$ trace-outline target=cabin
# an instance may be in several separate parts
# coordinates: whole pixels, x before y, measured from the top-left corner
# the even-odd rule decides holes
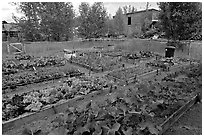
[[[9,38],[9,40],[13,39],[13,41],[18,41],[19,37],[20,29],[18,25],[14,23],[7,23],[6,21],[2,21],[2,40],[4,41],[8,41]]]
[[[144,22],[148,22],[149,26],[149,28],[154,28],[155,25],[158,21],[159,10],[153,9],[149,9],[147,10],[143,10],[130,13],[124,14],[124,22],[125,26],[124,33],[126,36],[137,35],[138,35],[138,36],[142,34],[142,27],[144,24]]]

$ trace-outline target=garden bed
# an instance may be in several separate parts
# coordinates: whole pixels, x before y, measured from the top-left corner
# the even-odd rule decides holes
[[[20,94],[8,95],[4,95],[3,98],[3,121],[6,120],[17,117],[22,114],[27,112],[38,111],[42,108],[48,105],[54,104],[60,101],[61,100],[65,100],[73,98],[80,95],[85,95],[89,94],[94,91],[103,89],[104,87],[108,87],[108,82],[104,79],[100,78],[88,77],[81,76],[83,77],[71,78],[68,80],[64,81],[64,83],[60,85],[42,89],[38,90],[32,90],[32,91]]]
[[[58,115],[64,116],[56,118],[55,122],[51,124],[52,129],[43,129],[39,127],[35,127],[35,130],[32,130],[32,135],[36,131],[41,134],[106,134],[159,134],[162,127],[159,126],[166,120],[166,117],[170,117],[173,113],[183,106],[197,94],[195,89],[199,88],[200,83],[200,75],[201,71],[199,66],[194,66],[177,72],[169,75],[162,79],[162,81],[154,81],[147,83],[143,83],[137,84],[134,86],[132,85],[122,88],[113,89],[109,87],[107,91],[101,93],[110,92],[114,92],[105,98],[100,98],[104,101],[95,100],[97,101],[91,101],[88,99],[90,103],[84,107],[69,108],[65,113]],[[72,124],[67,125],[67,121],[71,120]],[[6,131],[9,127],[9,126],[4,125]],[[59,129],[63,129],[64,132],[59,132]],[[69,115],[69,118],[65,118],[66,115]],[[91,125],[95,125],[94,127],[90,127]],[[16,124],[10,124],[11,126]],[[175,92],[170,92],[172,90]],[[73,119],[68,119],[72,117]],[[44,120],[45,122],[48,120]],[[65,123],[62,121],[66,121]],[[57,131],[54,133],[52,132]]]
[[[116,69],[124,67],[123,66],[123,64],[120,60],[119,62],[119,58],[115,57],[112,57],[106,56],[103,54],[99,52],[81,52],[76,55],[76,57],[73,57],[68,60],[71,63],[73,63],[86,68],[92,71],[99,72],[103,72],[112,70]]]
[[[196,103],[200,101],[201,95],[197,95],[195,96],[184,105],[175,112],[167,119],[163,122],[160,126],[162,130],[159,130],[161,131],[157,134],[163,135],[161,134],[165,133],[165,131],[171,127],[184,113],[188,110]]]
[[[138,76],[152,71],[155,70],[149,67],[147,67],[143,65],[137,65],[136,67],[126,68],[119,70],[113,71],[108,74],[109,75],[118,79],[120,79],[124,81],[128,81],[127,82],[131,79],[134,79],[136,76],[136,80]]]
[[[13,89],[17,87],[18,86],[23,86],[28,84],[39,83],[45,81],[53,80],[54,79],[58,79],[64,77],[70,77],[76,76],[84,74],[82,73],[78,70],[72,67],[61,69],[58,67],[50,67],[48,68],[42,68],[35,71],[25,71],[25,72],[8,75],[3,75],[2,78],[2,89],[4,90],[8,88]]]
[[[8,75],[16,73],[25,71],[26,70],[32,70],[37,69],[42,67],[55,66],[64,66],[65,64],[65,59],[57,56],[39,57],[35,57],[28,55],[17,55],[19,56],[15,56],[13,59],[5,60],[3,61],[2,66],[2,74],[4,75]]]
[[[135,52],[127,51],[108,51],[110,52],[105,52],[104,55],[112,57],[117,57],[121,59],[119,60],[125,63],[132,64],[136,65],[139,64],[140,61],[144,61],[149,60],[156,56],[160,56],[152,52],[146,51]]]

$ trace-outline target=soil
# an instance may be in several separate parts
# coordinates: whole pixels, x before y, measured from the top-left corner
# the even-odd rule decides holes
[[[165,135],[202,135],[202,103],[197,103],[190,109],[175,123],[174,123],[172,127],[167,130],[164,134]]]
[[[29,84],[22,86],[18,86],[18,87],[14,89],[9,89],[11,88],[6,89],[3,91],[5,95],[19,94],[29,92],[35,89],[36,90],[37,90],[50,87],[56,86],[62,84],[63,84],[64,81],[68,79],[68,77],[62,77],[62,78],[46,81],[38,83]],[[68,63],[64,66],[61,66],[57,67],[60,71],[67,70],[65,69],[70,67],[70,66],[72,67],[80,70],[80,72],[86,72],[84,71],[85,69],[83,71],[80,69],[84,69],[82,68],[79,69],[79,67],[77,67]],[[51,68],[52,66],[51,67],[47,67],[47,68]]]
[[[196,104],[181,117],[173,126],[164,133],[164,135],[201,135],[202,133],[202,104],[200,103],[201,104]],[[36,87],[40,88],[45,87],[52,85],[56,84],[60,84],[62,79],[59,79],[55,81],[52,81],[36,84],[26,87],[24,88],[26,89],[19,89],[16,91],[11,92],[14,93],[12,94],[25,91],[24,92],[28,91],[28,89],[32,89],[32,88]],[[102,94],[93,99],[99,101],[100,101],[111,96],[111,94],[105,94],[107,95]],[[68,62],[66,66],[67,66],[71,65],[77,68],[82,72],[86,73],[86,74],[90,71],[84,68],[80,67],[79,67],[69,63]],[[86,102],[81,102],[77,105],[80,107],[84,106],[88,102],[84,101]],[[153,78],[158,79],[159,79],[165,75],[167,74],[165,73],[164,73],[159,76]],[[16,131],[12,131],[14,132],[12,133],[10,132],[9,134],[16,134]],[[106,74],[104,73],[100,73],[99,76]],[[40,121],[43,122],[49,123],[48,121]],[[98,75],[93,73],[92,75]],[[127,67],[132,67],[131,65]],[[44,124],[40,123],[43,125],[46,125]],[[55,82],[58,81],[58,83]],[[17,131],[19,133],[20,129],[19,131]],[[22,128],[21,130],[23,130]]]

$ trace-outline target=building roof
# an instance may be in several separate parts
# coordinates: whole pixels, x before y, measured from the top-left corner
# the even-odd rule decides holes
[[[18,27],[17,25],[12,23],[7,23],[9,24],[2,24],[2,31],[20,31],[19,25]]]
[[[139,13],[146,12],[146,10],[140,10],[142,11],[137,11],[129,13],[126,13],[126,15],[135,14]],[[160,11],[156,9],[151,8],[153,9],[148,9],[148,11]]]

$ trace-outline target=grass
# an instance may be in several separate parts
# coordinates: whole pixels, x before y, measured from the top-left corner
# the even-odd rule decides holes
[[[63,49],[71,49],[86,48],[90,48],[96,46],[102,46],[115,45],[117,50],[118,49],[133,51],[147,50],[160,53],[164,55],[165,53],[165,48],[166,44],[163,42],[152,40],[132,39],[128,39],[124,41],[89,41],[83,42],[79,41],[59,42],[37,42],[27,43],[25,44],[27,53],[35,56],[39,56],[56,55],[63,55]],[[192,58],[200,59],[201,61],[202,57],[202,43],[200,42],[193,42],[192,44],[191,42],[191,47],[190,54]],[[177,49],[175,52],[175,56],[184,57],[189,57],[188,54],[188,48],[184,48],[184,50],[182,51]],[[3,58],[11,56],[12,55],[8,55],[6,45],[7,44],[3,43],[2,48],[2,56]]]

